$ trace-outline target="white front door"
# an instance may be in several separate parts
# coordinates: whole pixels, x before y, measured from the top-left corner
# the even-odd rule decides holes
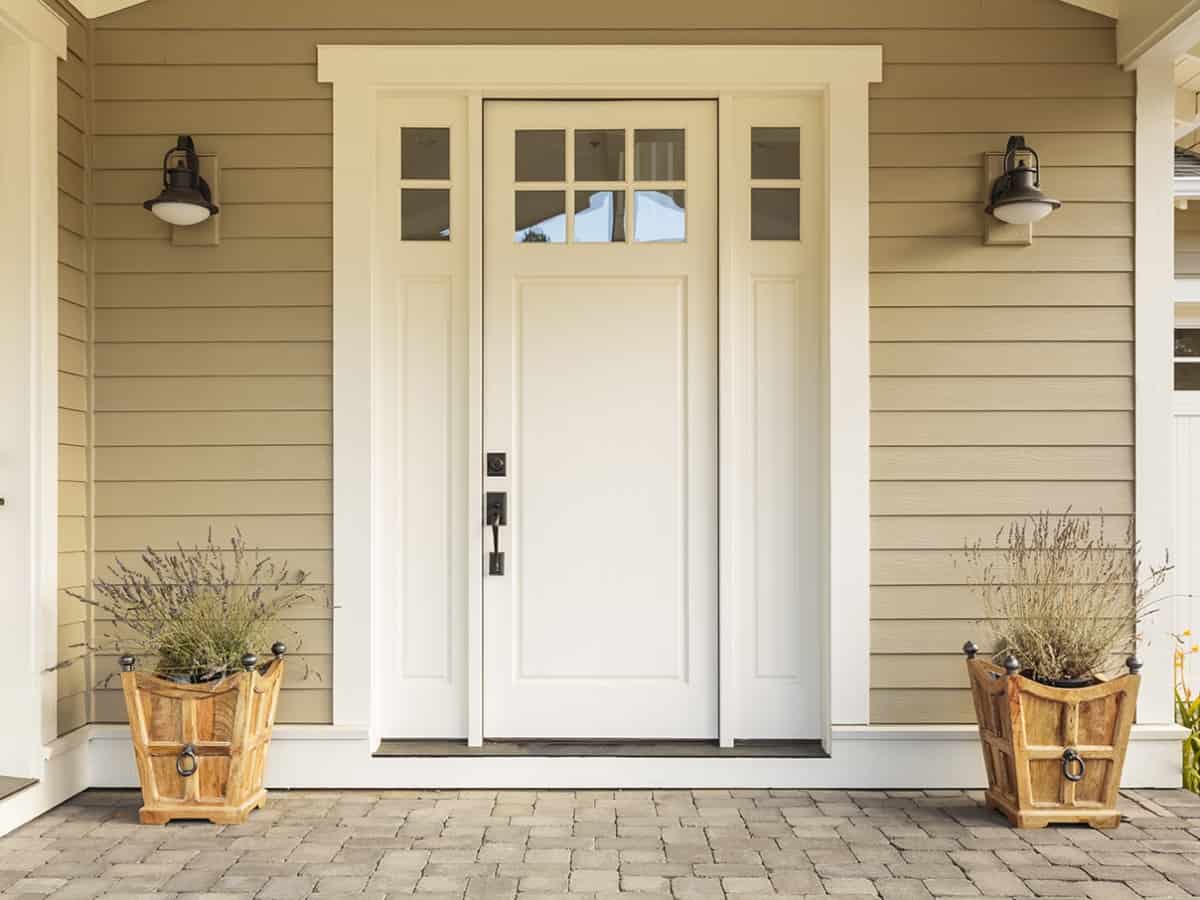
[[[489,574],[494,531],[484,523],[484,736],[489,738],[708,739],[717,737],[717,229],[716,103],[708,101],[490,101],[484,105],[484,450],[506,454],[506,476],[484,476],[484,491],[506,494],[506,522],[495,531],[503,557],[503,574]]]

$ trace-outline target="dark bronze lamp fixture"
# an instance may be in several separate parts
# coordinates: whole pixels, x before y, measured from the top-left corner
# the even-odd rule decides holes
[[[189,135],[178,136],[177,144],[164,155],[162,170],[163,189],[156,198],[145,201],[143,206],[163,221],[176,226],[185,226],[198,224],[219,213],[219,208],[213,204],[209,184],[199,175],[199,161],[193,140]]]
[[[1036,152],[1025,144],[1024,136],[1011,136],[1008,141],[1004,159],[1004,172],[993,184],[986,212],[1003,222],[1018,225],[1027,225],[1039,221],[1061,206],[1060,201],[1046,196],[1040,189],[1040,161]],[[1033,164],[1031,168],[1025,158],[1018,159],[1018,154],[1031,156]]]

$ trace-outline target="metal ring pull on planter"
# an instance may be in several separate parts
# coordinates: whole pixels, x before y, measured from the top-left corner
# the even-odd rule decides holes
[[[178,757],[176,763],[176,769],[178,774],[182,777],[186,778],[195,774],[198,768],[198,763],[196,751],[193,745],[189,744],[183,748]],[[185,759],[190,759],[191,763],[189,768],[185,768]]]
[[[1085,761],[1074,748],[1067,748],[1064,752],[1062,758],[1062,768],[1064,777],[1069,781],[1074,782],[1079,782],[1083,780],[1086,770]],[[1072,767],[1077,765],[1077,769],[1072,772]]]

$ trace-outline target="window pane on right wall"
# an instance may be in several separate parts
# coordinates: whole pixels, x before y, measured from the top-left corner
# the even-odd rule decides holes
[[[751,193],[750,200],[750,236],[752,241],[801,241],[801,168],[800,147],[801,129],[797,127],[751,127],[750,132]]]

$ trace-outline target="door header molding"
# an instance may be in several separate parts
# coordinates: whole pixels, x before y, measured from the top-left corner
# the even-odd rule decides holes
[[[340,599],[334,614],[333,720],[335,725],[367,727],[377,741],[382,692],[378,661],[389,649],[379,644],[380,609],[393,600],[384,588],[395,519],[388,497],[380,496],[385,455],[380,450],[381,424],[375,402],[378,360],[373,357],[379,291],[375,262],[375,216],[379,102],[389,96],[421,95],[465,104],[466,134],[472,146],[480,146],[485,98],[599,99],[678,98],[717,99],[723,109],[720,129],[723,193],[728,161],[734,158],[729,112],[740,97],[817,93],[825,102],[827,176],[824,263],[828,322],[826,340],[829,383],[824,399],[827,416],[826,609],[820,627],[826,636],[827,683],[822,689],[827,746],[834,726],[869,723],[870,569],[869,462],[869,84],[882,80],[881,46],[640,45],[368,46],[318,46],[318,80],[333,83],[334,217],[333,299],[334,581]],[[465,280],[473,311],[480,309],[482,294],[482,166],[475,160],[466,178],[470,212]],[[729,295],[730,249],[722,245],[720,291]],[[469,324],[469,354],[480,350],[481,324],[476,315]],[[479,707],[482,679],[468,672],[471,707]],[[482,601],[472,594],[467,622],[474,636]],[[469,558],[477,558],[482,533],[471,529]],[[469,452],[481,451],[481,436],[472,424]],[[469,375],[472,397],[481,375],[474,361]],[[470,509],[482,509],[477,489],[467,499]],[[471,742],[482,739],[481,723],[471,723]]]
[[[871,83],[882,80],[882,47],[877,45],[817,46],[740,45],[455,45],[385,46],[318,45],[318,81],[453,91],[478,91],[485,96],[556,98],[563,97],[628,96],[714,97],[721,92],[750,90],[756,92],[817,90],[831,84]]]

